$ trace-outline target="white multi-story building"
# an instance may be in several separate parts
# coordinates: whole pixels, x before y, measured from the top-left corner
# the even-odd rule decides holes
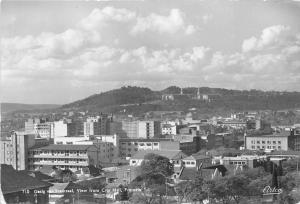
[[[79,170],[90,165],[96,165],[94,166],[102,165],[106,163],[112,162],[112,157],[110,144],[103,143],[99,143],[94,145],[74,145],[76,144],[68,145],[50,145],[38,148],[30,149],[29,154],[29,170],[36,170],[44,166],[54,166],[58,167],[62,169],[69,169],[73,171]]]
[[[68,130],[67,123],[65,123],[65,122],[61,120],[62,121],[57,121],[50,123],[51,134],[51,138],[59,137],[63,137],[68,136]]]
[[[161,134],[161,130],[160,123],[159,121],[152,121],[148,120],[150,121],[122,121],[122,129],[128,138],[151,138],[153,137]]]
[[[283,134],[281,135],[258,135],[260,136],[246,135],[245,138],[245,148],[251,150],[282,150],[287,151],[288,149],[288,139],[289,135],[285,135]]]
[[[38,124],[34,124],[34,131],[35,133],[38,137],[50,139],[51,137],[51,127],[50,123],[36,123]]]
[[[177,127],[175,122],[167,121],[165,123],[164,121],[161,125],[161,134],[164,135],[176,135],[177,131]]]

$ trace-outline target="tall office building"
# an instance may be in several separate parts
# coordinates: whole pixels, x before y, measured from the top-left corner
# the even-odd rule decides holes
[[[128,138],[152,138],[161,134],[160,122],[158,121],[152,121],[148,120],[150,121],[122,121],[122,129]]]
[[[14,169],[19,170],[23,170],[27,169],[28,155],[28,150],[36,144],[35,141],[35,135],[33,134],[26,134],[23,132],[13,132],[10,138],[5,139],[0,141],[0,152],[1,150],[0,159],[0,163],[3,164],[7,164],[13,166]]]

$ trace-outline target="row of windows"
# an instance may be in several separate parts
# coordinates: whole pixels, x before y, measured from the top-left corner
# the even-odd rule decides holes
[[[246,164],[246,162],[242,162],[238,161],[240,162],[234,161],[236,162],[230,161],[229,164]]]
[[[265,140],[261,141],[257,140],[259,141],[256,141],[257,144],[267,144],[265,143],[269,144],[273,144],[271,143],[276,144],[276,141],[271,141],[273,142],[269,141],[263,141]],[[255,141],[253,140],[252,139],[251,144],[255,144]],[[277,144],[281,144],[281,141],[277,141]]]
[[[256,149],[267,149],[265,148],[270,149],[276,149],[276,146],[266,146],[268,147],[262,146],[256,146]],[[253,145],[250,147],[253,149],[255,149],[255,146]],[[277,149],[281,149],[281,146],[278,146]]]
[[[139,143],[140,147],[141,146],[152,146],[152,143]],[[158,146],[158,143],[153,143],[154,146]],[[130,146],[131,146],[132,143],[129,143],[128,141],[127,145]],[[126,145],[125,141],[124,143],[123,141],[122,145]],[[138,143],[135,143],[133,144],[137,146],[138,144]]]

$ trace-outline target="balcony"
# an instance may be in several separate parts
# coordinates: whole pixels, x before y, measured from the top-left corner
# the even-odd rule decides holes
[[[76,163],[78,162],[73,162],[57,161],[36,161],[31,164],[36,165],[52,165],[50,166],[57,165],[61,165],[76,166],[88,166],[88,162],[86,161]]]
[[[40,154],[38,155],[29,155],[29,158],[87,158],[89,157],[85,154],[78,154],[80,155],[75,154],[71,154],[67,155],[63,154],[53,154],[55,155],[49,154]]]

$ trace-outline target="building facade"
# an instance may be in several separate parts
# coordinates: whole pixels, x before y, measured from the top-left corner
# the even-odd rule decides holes
[[[100,148],[95,145],[50,145],[38,148],[30,149],[29,154],[29,170],[36,170],[45,166],[54,166],[58,168],[65,169],[69,169],[73,171],[79,170],[90,165],[94,165],[96,166],[101,165],[101,162],[107,162],[111,161],[111,157],[109,149],[103,149],[103,147]]]
[[[144,139],[136,138],[138,139],[130,138],[120,138],[119,145],[119,156],[122,158],[131,157],[138,152],[144,150],[179,150],[180,146],[179,147],[179,142],[173,141],[169,139]]]
[[[1,140],[0,143],[0,153],[1,151],[0,159],[0,163],[2,164],[6,164],[11,165],[14,169],[19,170],[23,170],[27,169],[28,161],[28,150],[35,145],[35,135],[33,134],[26,134],[23,132],[13,132],[11,136],[11,137],[6,140]]]
[[[246,135],[245,138],[245,148],[251,150],[280,150],[287,151],[289,148],[289,135],[262,135],[256,136],[250,135]]]
[[[160,123],[159,121],[122,121],[122,129],[127,137],[130,138],[152,138],[161,134],[161,130]]]

